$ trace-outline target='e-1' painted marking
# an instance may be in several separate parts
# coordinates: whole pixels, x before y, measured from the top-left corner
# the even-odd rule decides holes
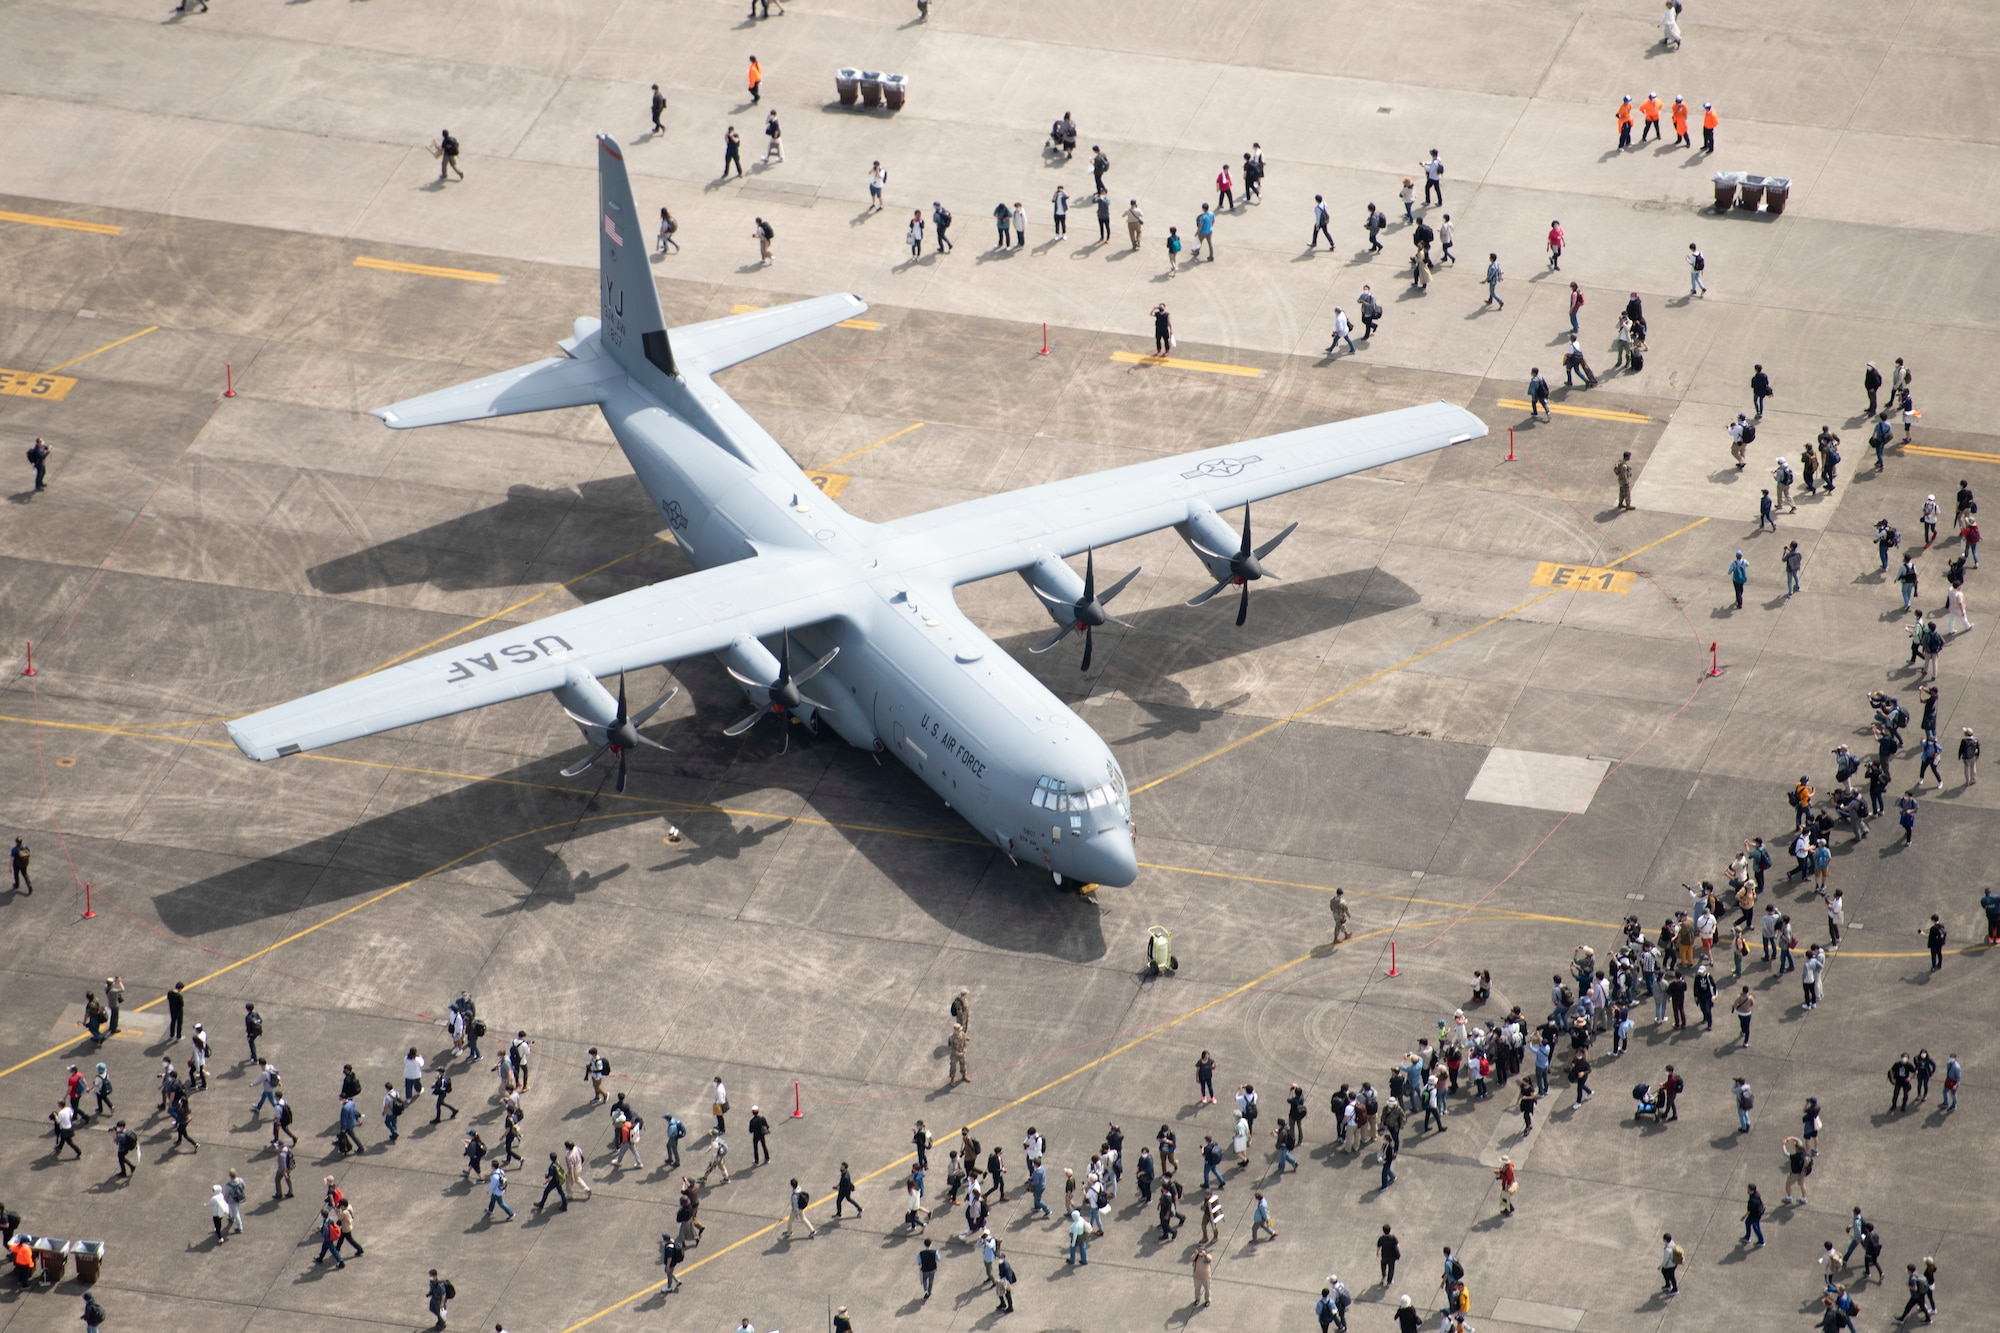
[[[549,635],[533,640],[531,644],[517,644],[504,646],[496,650],[498,655],[517,665],[525,665],[545,656],[552,658],[563,652],[572,651],[572,646],[560,636]],[[450,663],[450,671],[446,683],[454,683],[474,677],[472,666],[477,666],[490,673],[498,673],[505,665],[496,660],[496,652],[489,652]]]
[[[1574,590],[1628,594],[1636,581],[1636,572],[1540,561],[1530,581],[1531,585]]]

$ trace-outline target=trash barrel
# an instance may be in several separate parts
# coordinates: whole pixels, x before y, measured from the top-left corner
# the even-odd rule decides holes
[[[1717,212],[1723,212],[1732,208],[1735,204],[1739,187],[1742,179],[1742,173],[1728,172],[1718,172],[1713,175],[1712,179],[1714,186],[1714,205]]]
[[[836,71],[836,84],[838,99],[842,105],[851,106],[856,104],[859,98],[860,71],[853,68],[841,68]]]
[[[79,1282],[87,1284],[96,1282],[99,1278],[106,1246],[104,1241],[73,1241],[68,1248],[69,1252],[75,1259],[77,1278]]]
[[[1767,178],[1765,186],[1765,201],[1767,214],[1780,215],[1784,212],[1792,183],[1789,178]]]
[[[1763,203],[1768,179],[1760,175],[1748,174],[1743,176],[1740,183],[1737,208],[1747,211],[1756,211]]]
[[[875,71],[861,71],[859,78],[859,89],[862,105],[869,107],[875,107],[881,105],[882,95],[882,75]]]
[[[41,1273],[41,1281],[47,1284],[60,1283],[66,1274],[68,1256],[66,1240],[50,1237],[43,1237],[34,1242],[33,1249],[37,1257]]]
[[[905,104],[908,84],[907,77],[901,74],[885,74],[881,82],[884,105],[891,110],[900,110]]]

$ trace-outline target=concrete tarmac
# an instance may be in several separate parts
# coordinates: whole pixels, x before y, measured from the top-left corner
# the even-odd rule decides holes
[[[1627,912],[1653,930],[1750,835],[1787,838],[1789,782],[1831,789],[1831,746],[1868,750],[1866,692],[1916,693],[1900,602],[1869,537],[1884,515],[1920,546],[1917,508],[2000,458],[1978,409],[1994,342],[1986,190],[1995,133],[1975,94],[2000,25],[1965,3],[1888,19],[1867,7],[1688,9],[1682,50],[1663,52],[1645,6],[1406,7],[1087,8],[1050,20],[992,4],[810,4],[753,23],[731,6],[563,4],[438,11],[223,0],[192,16],[89,3],[0,5],[0,114],[11,148],[0,211],[0,436],[53,445],[47,492],[20,468],[0,534],[0,619],[36,652],[0,677],[1,831],[33,844],[36,893],[6,899],[10,1027],[0,1042],[0,1196],[32,1232],[109,1242],[100,1295],[118,1327],[424,1327],[424,1271],[452,1276],[458,1328],[814,1328],[844,1303],[860,1328],[1305,1327],[1329,1271],[1355,1290],[1357,1327],[1386,1326],[1399,1292],[1435,1309],[1439,1247],[1463,1255],[1481,1330],[1683,1328],[1807,1318],[1818,1305],[1813,1258],[1859,1204],[1886,1237],[1887,1285],[1859,1289],[1866,1328],[1901,1308],[1903,1264],[1937,1257],[1944,1319],[1992,1304],[1996,1213],[1981,1150],[1994,1129],[1977,900],[2000,799],[1949,758],[1962,727],[2000,728],[1981,574],[1942,667],[1943,789],[1924,786],[1915,840],[1833,838],[1848,932],[1816,1011],[1752,951],[1755,1042],[1641,1021],[1629,1055],[1593,1050],[1599,1103],[1551,1096],[1527,1139],[1500,1099],[1455,1106],[1446,1135],[1409,1133],[1388,1191],[1371,1160],[1330,1150],[1329,1092],[1372,1080],[1468,1000],[1476,967],[1533,1017],[1579,941],[1607,956]],[[1081,900],[1006,862],[900,768],[801,732],[722,737],[742,698],[716,663],[687,661],[626,793],[556,772],[581,754],[560,711],[529,700],[262,767],[241,759],[218,722],[450,641],[684,572],[602,422],[586,411],[394,434],[365,410],[539,356],[594,304],[590,131],[626,141],[645,207],[672,206],[685,250],[655,266],[672,322],[850,288],[868,316],[724,374],[722,384],[851,510],[875,520],[1153,456],[1441,398],[1481,414],[1491,438],[1259,506],[1258,527],[1300,522],[1240,630],[1170,533],[1101,552],[1106,574],[1143,566],[1083,674],[1072,646],[1029,658],[1049,622],[1016,579],[962,588],[960,604],[1110,740],[1135,791],[1142,879]],[[1202,1049],[1262,1093],[1267,1130],[1295,1081],[1312,1106],[1297,1177],[1230,1169],[1213,1307],[1189,1309],[1188,1232],[1162,1245],[1128,1183],[1086,1270],[1065,1266],[1061,1228],[1025,1217],[1021,1136],[1039,1127],[1057,1180],[1120,1124],[1132,1153],[1172,1123],[1186,1164],[1231,1117],[1196,1102],[1191,1067]],[[922,1303],[898,1188],[917,1118],[1004,1147],[1010,1199],[993,1217],[1021,1278],[1015,1316],[997,1316],[950,1213],[932,1222],[945,1274]],[[493,1055],[517,1028],[538,1043],[511,1223],[485,1221],[458,1152],[467,1123],[498,1142]],[[655,1289],[675,1193],[658,1116],[681,1115],[697,1173],[714,1075],[729,1084],[732,1182],[711,1187],[681,1293]],[[444,1006],[468,989],[492,1027],[483,1065],[454,1065],[456,1124],[412,1108],[389,1146],[376,1109],[408,1046],[442,1057]],[[146,1147],[137,1178],[118,1181],[103,1116],[58,1163],[46,1130],[68,1066],[103,1060]],[[1255,139],[1272,159],[1265,200],[1222,218],[1217,259],[1166,279],[1162,238]],[[216,1040],[188,1151],[153,1107],[172,982]],[[1438,146],[1462,262],[1414,293],[1395,188]],[[253,1000],[299,1116],[298,1199],[278,1204],[240,1032]],[[1620,92],[1716,101],[1724,151],[1609,151]],[[1861,363],[1913,365],[1924,418],[1877,475],[1863,445]],[[1826,423],[1844,435],[1839,485],[1755,533],[1755,492]],[[1889,1112],[1884,1068],[1918,1046],[1965,1062],[1964,1110]],[[607,1172],[609,1126],[581,1074],[593,1044],[648,1120],[643,1168]],[[1149,218],[1143,250],[1093,244],[1088,145]],[[354,1200],[365,1255],[329,1272],[306,1237],[326,1174]],[[1827,1107],[1809,1205],[1784,1208],[1779,1143],[1808,1095]],[[831,71],[853,61],[909,73],[911,103],[893,116],[834,104]],[[1712,168],[1791,175],[1784,217],[1707,210]],[[591,1199],[536,1215],[542,1161],[569,1138],[595,1161]],[[787,162],[718,184],[720,126],[735,123],[754,167],[763,110],[783,115]],[[0,1285],[0,1330],[71,1326],[74,1280],[53,1292]],[[1760,360],[1779,388],[1741,474],[1722,437]],[[1690,1085],[1679,1123],[1635,1125],[1627,1090],[1675,1063]],[[116,971],[127,983],[126,1032],[96,1049],[79,1028],[84,992]],[[1653,322],[1645,370],[1610,373],[1610,324],[1633,289]],[[943,1090],[948,1002],[972,989],[974,1082]],[[231,1167],[251,1183],[245,1235],[214,1244],[204,1200]],[[1365,281],[1389,313],[1354,357],[1320,348]],[[959,251],[906,264],[903,221],[942,197]],[[1599,388],[1559,387],[1573,275]],[[363,1153],[332,1149],[341,1064],[362,1077]],[[1825,939],[1824,910],[1777,862],[1770,888],[1809,942]],[[424,143],[446,124],[465,142],[468,181],[436,188]],[[1175,311],[1179,365],[1146,364],[1149,307]],[[1028,247],[990,249],[998,198],[1027,202]],[[812,1193],[818,1238],[779,1236],[791,1176]],[[1749,1182],[1774,1206],[1762,1251],[1736,1244]],[[1687,1246],[1681,1297],[1655,1296],[1661,1232]],[[1298,247],[1317,191],[1334,206],[1335,256]],[[1394,1288],[1376,1285],[1372,1240],[1390,1222],[1407,1256]],[[1520,1213],[1502,1221],[1491,1177],[1504,1151],[1521,1169]],[[1141,975],[1150,926],[1174,931],[1178,975]],[[1519,406],[1531,363],[1558,384],[1552,423]],[[1941,605],[1951,536],[1920,556],[1925,608]],[[1371,261],[1358,223],[1370,198],[1399,217]],[[1083,126],[1074,162],[1039,146],[1064,108]],[[1610,465],[1632,450],[1638,511],[1616,512]],[[1248,1242],[1253,1188],[1268,1189],[1281,1237]],[[750,1105],[773,1120],[773,1164],[750,1168]],[[1072,193],[1071,237],[1052,245],[1047,200],[1058,181]],[[1356,940],[1329,949],[1333,887],[1354,903]],[[754,266],[752,214],[778,221],[778,264]],[[843,1160],[867,1213],[828,1225]],[[1708,254],[1709,298],[1686,301],[1686,242]],[[1756,1129],[1735,1134],[1731,1077],[1757,1088]],[[1505,312],[1482,307],[1485,254],[1507,267]],[[891,167],[888,208],[862,214],[873,159]],[[1934,974],[1920,932],[1936,911],[1953,936]],[[669,95],[666,135],[643,135],[651,81]],[[1805,551],[1804,592],[1785,598],[1779,551]],[[1571,238],[1559,275],[1539,255],[1551,217]],[[1738,612],[1724,570],[1740,547],[1754,572]],[[771,80],[757,108],[739,93],[750,50]],[[1914,731],[1890,799],[1916,775]]]

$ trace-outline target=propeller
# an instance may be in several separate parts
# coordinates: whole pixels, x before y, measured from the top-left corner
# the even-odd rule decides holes
[[[768,683],[756,681],[739,673],[732,667],[724,667],[741,684],[768,692],[769,703],[724,729],[724,735],[734,737],[745,733],[767,714],[786,715],[807,708],[826,713],[835,711],[830,706],[802,694],[797,686],[810,680],[830,664],[840,651],[838,645],[795,676],[791,671],[789,630],[781,638],[780,670],[776,680]],[[781,754],[789,750],[789,731],[787,727]]]
[[[1092,658],[1092,629],[1108,622],[1123,625],[1127,623],[1108,615],[1103,607],[1133,581],[1141,570],[1137,567],[1120,579],[1100,595],[1095,592],[1094,569],[1094,551],[1087,551],[1083,593],[1081,599],[1073,604],[1066,604],[1036,587],[1037,594],[1052,607],[1069,615],[1070,621],[1048,639],[1028,649],[1032,653],[1039,654],[1053,648],[1075,630],[1082,629],[1084,636],[1085,647],[1080,670],[1088,672]]]
[[[1275,537],[1253,549],[1250,508],[1246,503],[1240,549],[1228,556],[1196,547],[1200,553],[1212,560],[1227,560],[1230,576],[1188,601],[1187,606],[1202,605],[1233,584],[1242,588],[1236,622],[1239,627],[1246,623],[1249,600],[1249,583],[1262,578],[1278,579],[1276,574],[1263,568],[1260,561],[1288,538],[1299,527],[1295,521]]]
[[[680,691],[677,685],[637,713],[628,715],[624,672],[621,671],[616,710],[612,721],[601,728],[606,736],[605,742],[586,758],[562,770],[562,777],[571,778],[581,775],[607,753],[616,753],[618,761],[615,790],[621,796],[627,788],[627,752],[642,745],[662,750],[670,750],[667,746],[640,733],[637,729],[648,721]],[[598,729],[598,724],[565,709],[573,721],[587,729]]]

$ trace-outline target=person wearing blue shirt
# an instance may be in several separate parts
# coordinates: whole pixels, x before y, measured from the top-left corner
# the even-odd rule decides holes
[[[1208,259],[1213,262],[1215,258],[1213,240],[1214,214],[1205,203],[1196,219],[1197,239],[1197,259],[1202,246],[1206,246]]]
[[[1734,591],[1736,609],[1742,609],[1743,605],[1744,590],[1747,583],[1749,568],[1743,552],[1739,548],[1728,567],[1728,572]],[[1767,497],[1765,507],[1768,516],[1769,504]]]

